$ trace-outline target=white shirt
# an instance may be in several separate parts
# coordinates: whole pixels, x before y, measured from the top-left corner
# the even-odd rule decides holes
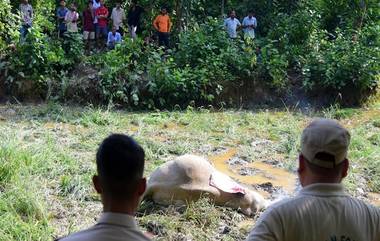
[[[31,5],[29,4],[22,4],[24,3],[20,4],[20,12],[23,23],[23,24],[27,25],[32,26],[33,16],[33,9]]]
[[[380,209],[372,206],[352,197],[345,193],[341,184],[321,184],[320,183],[310,185],[302,189],[296,197],[275,204],[262,214],[249,236],[246,240],[253,241],[339,241],[380,241]]]
[[[126,18],[124,10],[122,8],[118,9],[117,8],[113,8],[111,15],[111,18],[113,22],[113,25],[118,31],[119,27],[123,25],[123,22]]]
[[[249,26],[253,25],[254,27],[254,28],[248,27],[247,27],[243,29],[246,37],[255,38],[255,29],[257,26],[257,21],[255,17],[250,18],[249,16],[248,16],[244,18],[242,23],[243,27],[245,26]]]
[[[242,26],[241,25],[240,21],[236,18],[232,19],[230,18],[226,18],[224,22],[224,26],[226,27],[227,31],[228,34],[230,38],[237,38],[237,30],[238,26]]]
[[[114,213],[107,212],[102,214],[97,224],[89,229],[75,233],[67,237],[59,240],[62,241],[123,241],[127,240],[146,241],[151,240],[145,236],[142,232],[138,230],[136,222],[134,217],[126,214]]]
[[[79,16],[78,12],[69,10],[66,14],[65,19],[66,24],[68,33],[69,32],[78,32],[78,29],[77,22],[79,18]]]

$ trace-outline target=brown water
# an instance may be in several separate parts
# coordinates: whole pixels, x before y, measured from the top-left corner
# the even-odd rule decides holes
[[[368,197],[371,203],[375,206],[380,207],[380,193],[374,193],[370,192],[369,194],[368,192]]]
[[[245,165],[229,165],[228,161],[237,155],[237,151],[234,147],[224,152],[219,154],[214,155],[209,157],[209,159],[217,170],[231,177],[237,181],[250,187],[259,185],[264,184],[271,183],[275,187],[279,187],[286,191],[287,193],[291,194],[295,192],[296,184],[296,175],[294,174],[274,166],[263,162],[250,162]],[[373,193],[369,192],[368,195],[368,201],[372,204],[376,206],[380,207],[380,193]],[[251,175],[242,175],[238,173],[241,168],[250,168],[254,170],[254,173]],[[270,193],[266,191],[260,190],[256,190],[260,193],[265,197],[269,197]]]
[[[229,165],[227,161],[237,155],[237,150],[233,148],[230,148],[226,152],[208,157],[215,167],[215,168],[221,172],[226,174],[241,183],[249,186],[253,186],[262,184],[271,183],[275,187],[280,187],[289,193],[293,193],[296,186],[296,175],[263,162],[252,162],[245,166],[239,165]],[[241,168],[248,168],[253,170],[255,174],[249,175],[242,175],[238,173]],[[262,191],[258,191],[265,196],[269,196],[269,193]]]

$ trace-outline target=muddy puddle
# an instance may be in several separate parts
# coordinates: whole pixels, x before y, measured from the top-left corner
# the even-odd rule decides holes
[[[256,190],[265,197],[271,199],[275,199],[293,195],[300,187],[299,183],[298,183],[296,174],[287,171],[277,167],[274,164],[257,161],[245,160],[239,157],[236,148],[229,149],[226,149],[208,157],[217,170],[221,171],[240,183],[244,184]],[[374,205],[380,207],[380,193],[371,193],[367,193],[367,200]]]
[[[220,153],[209,157],[210,161],[212,162],[216,169],[228,175],[237,181],[259,191],[262,195],[268,198],[277,196],[280,193],[287,195],[294,193],[296,188],[297,178],[295,174],[291,173],[267,163],[261,162],[250,162],[239,158],[237,154],[237,149],[232,148]]]

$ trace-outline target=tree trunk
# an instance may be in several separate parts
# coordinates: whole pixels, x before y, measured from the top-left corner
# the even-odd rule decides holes
[[[225,6],[225,0],[221,0],[221,16],[224,17],[224,16],[225,8],[224,10]]]
[[[180,32],[182,31],[182,25],[183,9],[183,5],[182,7],[183,3],[182,0],[176,0],[176,12],[177,16],[176,27],[177,31]]]

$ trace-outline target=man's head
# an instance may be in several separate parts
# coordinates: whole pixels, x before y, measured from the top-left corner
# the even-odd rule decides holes
[[[236,13],[233,9],[230,13],[230,16],[233,20],[236,16]]]
[[[251,10],[248,12],[248,16],[251,18],[255,16],[253,15],[255,15],[253,10]]]
[[[116,8],[119,9],[121,8],[121,3],[119,2],[116,3]]]
[[[115,35],[117,31],[116,27],[114,25],[112,28],[112,33]]]
[[[101,194],[103,203],[108,202],[118,202],[124,203],[132,202],[136,207],[141,197],[145,191],[147,181],[143,178],[144,164],[144,160],[145,156],[144,151],[138,143],[130,137],[122,134],[112,134],[103,141],[98,149],[96,157],[97,173],[93,178],[93,181],[96,191]]]
[[[66,3],[64,0],[61,0],[60,2],[60,6],[63,7],[65,7]]]
[[[103,0],[101,0],[99,1],[101,6],[104,6],[104,2],[106,1]]]
[[[162,7],[161,9],[161,13],[162,15],[166,15],[167,13],[167,8],[166,7]]]
[[[341,182],[342,179],[347,176],[348,164],[347,154],[350,141],[350,133],[336,121],[328,119],[316,119],[309,124],[303,131],[301,139],[301,145],[300,164],[298,172],[303,186],[318,182]]]
[[[70,10],[75,11],[77,10],[77,5],[75,3],[71,3],[70,8]]]
[[[28,4],[28,0],[21,0],[21,3],[26,4]]]
[[[93,1],[89,0],[91,1],[88,1],[88,6],[87,4],[88,9],[92,9],[93,7]]]

